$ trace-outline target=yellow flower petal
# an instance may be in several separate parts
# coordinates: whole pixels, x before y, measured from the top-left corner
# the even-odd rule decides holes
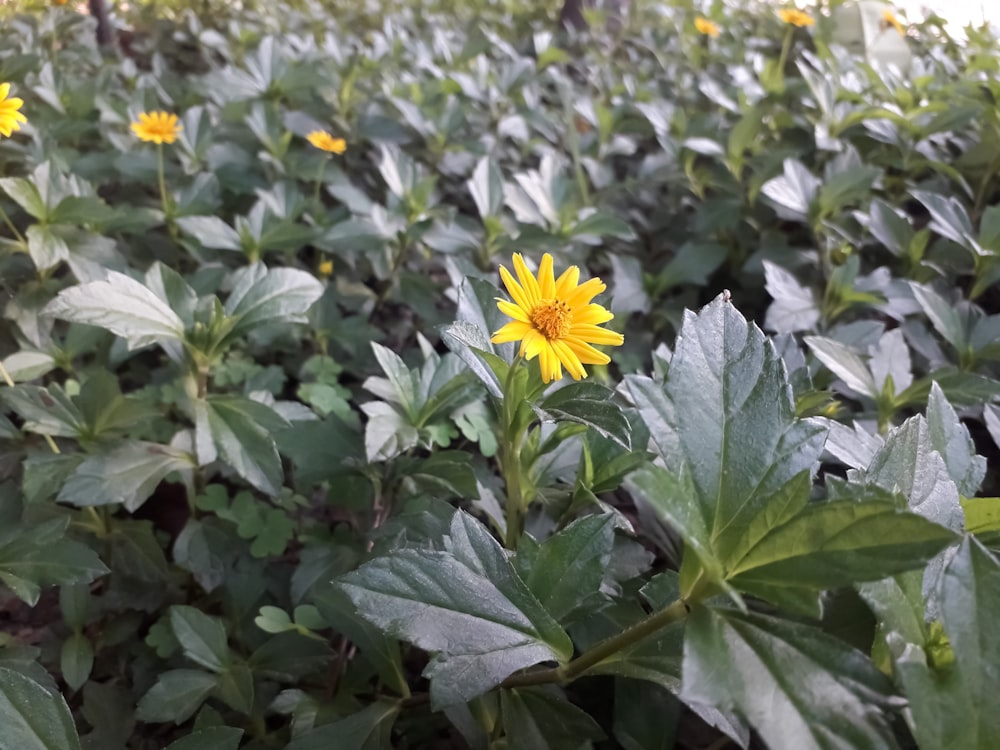
[[[555,296],[562,299],[566,298],[571,290],[578,286],[580,271],[579,267],[574,265],[566,269],[556,281],[555,288]]]
[[[500,311],[514,319],[530,325],[530,320],[527,311],[522,307],[513,303],[498,299],[497,304]]]
[[[625,342],[622,334],[604,329],[594,325],[587,324],[573,325],[569,335],[591,343],[618,346]]]
[[[551,342],[551,348],[573,379],[578,381],[588,376],[581,361],[569,346],[565,340],[557,340]]]
[[[538,275],[538,279],[540,295],[542,299],[553,299],[555,296],[555,291],[556,287],[553,269],[553,258],[549,253],[545,253],[542,258],[539,268]]]
[[[527,312],[532,308],[532,306],[524,289],[513,277],[505,267],[500,266],[500,275],[509,294],[517,305]]]
[[[528,303],[532,306],[536,305],[541,299],[539,285],[537,281],[526,265],[521,254],[515,253],[512,258],[513,263],[517,277],[523,289],[525,290]]]
[[[491,343],[507,343],[524,339],[528,334],[534,330],[529,323],[525,323],[520,321],[512,321],[499,329],[491,338]]]
[[[178,121],[178,115],[161,111],[156,111],[151,113],[140,113],[138,120],[131,123],[130,128],[139,139],[145,142],[152,142],[158,144],[172,144],[183,130],[182,126]]]
[[[592,278],[580,285],[567,296],[566,302],[574,309],[588,304],[592,298],[598,294],[603,293],[606,289],[606,285],[598,278]]]
[[[567,337],[564,341],[577,357],[582,364],[603,365],[610,363],[610,357],[580,339],[572,337]]]

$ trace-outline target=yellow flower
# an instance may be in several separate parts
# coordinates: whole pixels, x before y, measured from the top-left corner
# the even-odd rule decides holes
[[[704,17],[699,16],[695,19],[694,24],[698,32],[713,38],[719,37],[721,30],[718,24]]]
[[[139,120],[131,123],[131,129],[139,139],[145,142],[152,142],[158,144],[173,144],[183,128],[178,122],[177,115],[161,111],[155,111],[150,113],[139,113]]]
[[[0,86],[0,133],[5,137],[10,137],[12,132],[20,129],[20,123],[28,121],[22,113],[18,111],[23,104],[23,99],[15,97],[7,98],[11,88],[9,83],[2,83]]]
[[[782,9],[778,11],[778,15],[782,22],[793,25],[797,27],[809,27],[815,24],[814,18],[805,12],[795,9]]]
[[[324,277],[328,277],[332,275],[334,266],[332,260],[328,259],[320,262],[317,269],[319,276]]]
[[[901,36],[905,36],[906,32],[904,27],[900,20],[897,18],[891,10],[885,9],[882,14],[883,24],[883,28],[888,28],[888,26],[893,26]]]
[[[326,131],[317,130],[309,133],[306,137],[310,144],[316,148],[330,153],[343,154],[346,150],[346,141],[342,138],[336,138]]]
[[[538,356],[542,377],[545,383],[561,379],[563,366],[576,381],[586,377],[585,364],[604,365],[611,359],[590,344],[620,346],[624,340],[622,335],[598,326],[614,318],[613,314],[600,305],[591,303],[592,298],[606,290],[606,286],[598,277],[579,284],[580,269],[573,265],[555,279],[553,269],[553,257],[547,253],[542,256],[537,278],[529,271],[520,253],[514,253],[513,263],[517,279],[504,267],[500,266],[500,274],[513,303],[497,298],[499,310],[514,319],[495,332],[490,340],[494,343],[521,341],[520,354],[530,360]]]

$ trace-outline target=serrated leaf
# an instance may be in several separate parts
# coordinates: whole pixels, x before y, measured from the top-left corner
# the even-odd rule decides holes
[[[237,750],[244,733],[242,729],[226,726],[220,726],[196,730],[187,736],[173,742],[165,750]]]
[[[192,455],[188,453],[169,446],[138,441],[123,444],[108,454],[85,459],[69,477],[59,493],[57,500],[81,507],[115,504],[123,504],[127,510],[134,511],[146,501],[165,477],[173,471],[191,471],[196,465]]]
[[[549,614],[561,623],[582,604],[598,592],[611,556],[614,540],[615,518],[610,515],[586,517],[575,521],[543,542],[532,556],[529,564],[522,561],[523,549],[516,559],[516,566],[526,584]]]
[[[125,339],[130,350],[155,343],[183,339],[184,324],[180,317],[144,285],[121,273],[109,271],[106,280],[86,283],[63,290],[44,310],[45,314],[71,321],[101,327]]]
[[[0,580],[12,588],[19,597],[32,606],[36,603],[42,586],[89,583],[109,571],[94,552],[84,544],[64,538],[70,518],[64,517],[44,522],[27,529],[19,527],[8,528],[0,532]]]
[[[309,273],[291,268],[280,268],[268,269],[260,263],[238,270],[232,277],[233,289],[226,301],[224,309],[227,316],[235,319],[232,329],[227,336],[227,341],[238,339],[260,325],[280,323],[306,323],[305,313],[323,294],[324,286]]]
[[[483,157],[477,164],[472,176],[466,183],[472,195],[480,217],[484,218],[499,215],[504,203],[503,180],[502,174],[494,159],[490,157]]]
[[[762,516],[789,480],[801,472],[814,473],[825,437],[825,429],[817,423],[797,419],[782,359],[756,326],[750,326],[721,295],[697,316],[687,311],[662,396],[653,396],[652,409],[640,400],[636,386],[648,391],[656,387],[639,379],[628,382],[653,438],[661,448],[665,467],[653,466],[638,470],[628,481],[661,517],[674,524],[710,575],[720,584],[724,561],[745,547],[744,530]]]
[[[215,216],[187,216],[178,218],[176,222],[182,231],[196,238],[204,247],[241,252],[242,245],[239,233],[221,219]]]
[[[781,333],[789,333],[815,330],[820,319],[820,311],[814,291],[800,284],[792,274],[780,266],[765,260],[763,262],[765,274],[765,288],[774,300],[767,310],[766,325],[768,329]]]
[[[0,727],[0,750],[80,750],[81,746],[70,711],[63,697],[57,691],[50,691],[26,675],[5,666],[0,666]]]
[[[850,388],[859,394],[874,399],[878,397],[879,389],[870,370],[861,358],[850,347],[836,340],[817,336],[808,336],[803,339],[815,356]]]
[[[808,220],[812,204],[821,183],[820,179],[811,174],[799,160],[788,158],[783,162],[783,174],[765,182],[760,193],[772,201],[778,213],[782,218],[800,221]]]
[[[195,405],[204,419],[196,424],[196,443],[209,441],[218,455],[249,483],[258,489],[271,495],[277,495],[283,482],[283,473],[279,454],[272,433],[288,425],[276,412],[263,404],[242,397],[220,396],[200,401]],[[204,462],[203,449],[199,445],[199,459]]]
[[[215,675],[198,670],[184,669],[176,669],[158,674],[156,683],[140,698],[137,707],[136,718],[145,722],[165,722],[172,721],[176,724],[182,723],[192,716],[216,687],[217,679]]]
[[[977,492],[986,474],[986,459],[976,454],[975,446],[966,427],[962,423],[938,384],[934,383],[931,388],[926,414],[928,434],[931,444],[944,460],[950,475],[962,496],[972,496]]]
[[[554,688],[528,688],[524,689],[502,690],[500,694],[504,729],[509,748],[531,748],[535,750],[567,750],[580,747],[585,742],[602,740],[605,735],[598,724],[584,711],[568,701]]]
[[[169,609],[169,621],[174,634],[181,646],[185,656],[201,666],[218,673],[227,669],[230,662],[230,656],[225,628],[217,618],[211,617],[192,606],[174,605]]]
[[[789,521],[771,531],[728,571],[732,583],[738,587],[753,583],[775,586],[811,586],[817,589],[827,589],[862,581],[876,580],[910,569],[921,567],[933,556],[955,541],[955,534],[915,514],[900,512],[894,504],[869,501],[844,500],[810,504]]]
[[[25,233],[29,253],[37,268],[41,271],[48,270],[69,259],[70,255],[69,248],[65,240],[48,225],[35,224],[29,227]]]
[[[357,713],[332,723],[317,727],[296,738],[283,749],[286,750],[329,750],[334,747],[338,750],[367,750],[372,747],[380,748],[387,747],[392,726],[400,710],[400,704],[380,699]],[[384,738],[384,742],[377,741]]]
[[[832,750],[881,750],[897,747],[885,713],[872,710],[873,705],[889,706],[892,693],[891,683],[864,655],[817,628],[758,614],[697,606],[689,616],[685,634],[683,698],[744,714],[769,747]]]
[[[617,443],[627,450],[631,450],[631,427],[624,412],[618,404],[613,401],[613,392],[605,387],[595,383],[576,382],[561,387],[543,400],[538,406],[542,411],[556,420],[566,420],[584,424]]]
[[[567,635],[544,609],[517,574],[502,549],[479,522],[462,512],[454,514],[446,552],[407,548],[369,562],[338,580],[339,584],[358,609],[359,614],[391,636],[406,640],[435,654],[424,673],[431,679],[432,704],[437,708],[464,702],[492,688],[516,670],[549,660],[565,661],[572,654],[572,645]]]

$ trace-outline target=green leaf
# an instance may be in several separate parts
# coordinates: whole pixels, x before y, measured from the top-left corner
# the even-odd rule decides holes
[[[170,625],[186,656],[197,664],[217,673],[225,671],[230,663],[230,656],[225,628],[217,618],[206,615],[196,608],[190,606],[174,605],[169,610]]]
[[[698,315],[686,313],[663,392],[657,395],[655,383],[641,379],[629,380],[629,388],[665,464],[637,470],[627,482],[665,520],[674,525],[711,576],[721,583],[722,561],[739,557],[746,548],[745,530],[767,518],[776,496],[782,504],[788,500],[781,494],[787,482],[801,472],[814,472],[827,432],[820,424],[795,418],[794,406],[782,359],[756,326],[750,326],[721,295]],[[682,589],[686,586],[682,569]]]
[[[681,704],[672,693],[659,685],[628,679],[616,679],[614,697],[614,720],[613,731],[615,738],[625,750],[673,750],[681,711]]]
[[[599,212],[594,212],[579,221],[570,228],[570,236],[577,238],[585,238],[592,237],[597,239],[608,236],[630,241],[635,238],[635,233],[627,222],[615,214]]]
[[[481,218],[499,216],[503,206],[504,199],[502,174],[495,160],[490,157],[483,157],[478,163],[471,177],[466,184],[472,195]]]
[[[150,496],[165,477],[175,471],[191,471],[196,465],[193,456],[186,452],[169,446],[138,441],[124,443],[110,453],[89,458],[82,462],[69,477],[59,493],[57,500],[81,507],[115,504],[122,504],[131,512],[140,507]]]
[[[358,609],[359,614],[391,636],[406,640],[428,651],[436,652],[425,672],[431,682],[432,703],[436,709],[464,702],[490,689],[519,669],[549,660],[566,661],[572,654],[572,642],[516,573],[501,547],[478,521],[462,512],[454,514],[445,552],[408,548],[373,560],[338,580],[342,588]]]
[[[508,748],[529,748],[540,750],[568,750],[578,748],[586,742],[602,740],[605,736],[599,725],[584,711],[566,700],[559,689],[552,687],[502,690],[500,694],[504,729]]]
[[[867,197],[875,180],[881,176],[883,172],[880,168],[868,165],[857,165],[828,177],[824,183],[820,186],[818,194],[820,210],[823,216],[831,216],[842,210],[847,206],[857,202]]]
[[[756,583],[771,586],[811,586],[821,590],[858,582],[876,580],[913,568],[921,567],[933,556],[955,541],[955,534],[913,513],[900,512],[894,504],[871,501],[839,500],[811,504],[789,521],[773,529],[754,546],[727,572],[730,582],[739,587]]]
[[[2,392],[2,397],[9,407],[24,419],[23,431],[66,437],[77,437],[86,429],[86,420],[73,400],[57,385],[46,388],[28,385],[19,385],[12,388],[5,388]]]
[[[941,619],[955,656],[953,669],[966,697],[964,719],[961,723],[961,739],[949,736],[946,743],[949,748],[979,748],[991,746],[1000,735],[1000,678],[995,665],[1000,664],[1000,633],[995,626],[1000,616],[1000,562],[974,538],[967,537],[945,569],[941,585]]]
[[[50,691],[24,674],[0,665],[0,727],[0,750],[80,750],[81,746],[70,711],[63,697],[56,691]]]
[[[896,256],[903,257],[907,256],[914,233],[910,223],[885,202],[875,198],[870,205],[868,228],[872,235]]]
[[[226,339],[227,342],[237,340],[261,325],[281,323],[287,324],[308,322],[304,314],[323,294],[324,286],[309,273],[290,268],[267,269],[263,264],[259,263],[234,272],[232,279],[233,289],[226,301],[224,310],[227,315],[236,320]]]
[[[811,174],[799,160],[789,158],[784,161],[783,174],[765,182],[760,192],[772,202],[782,218],[800,221],[808,221],[812,204],[821,182],[818,178]]]
[[[800,284],[793,274],[776,264],[766,260],[763,263],[765,275],[765,288],[774,300],[768,308],[766,318],[766,328],[780,333],[788,333],[814,330],[819,322],[821,314],[815,292],[811,289]]]
[[[63,643],[60,660],[60,670],[64,679],[71,690],[76,691],[87,682],[92,670],[94,661],[94,649],[90,640],[79,631],[70,635]]]
[[[861,395],[874,399],[878,398],[880,390],[875,382],[874,377],[866,364],[850,347],[836,340],[817,336],[807,336],[803,339],[815,356],[846,384],[851,389]]]
[[[279,454],[271,433],[287,427],[287,423],[271,408],[253,400],[235,396],[218,396],[196,402],[196,441],[200,464],[208,463],[218,455],[249,483],[258,489],[271,495],[277,495],[283,482],[283,473]]]
[[[915,298],[939,334],[961,353],[968,345],[969,334],[967,319],[958,307],[939,295],[932,288],[914,283],[910,284]]]
[[[400,710],[400,704],[380,699],[359,712],[338,721],[315,728],[296,738],[286,746],[283,750],[329,750],[334,747],[338,750],[367,750],[388,747],[392,726]]]
[[[891,431],[864,474],[865,482],[906,498],[910,510],[954,532],[961,532],[965,523],[957,489],[940,454],[934,448],[927,422],[923,416],[917,415]]]
[[[215,216],[185,216],[177,219],[176,223],[182,231],[196,238],[204,247],[231,251],[242,252],[242,243],[238,233],[221,219]]]
[[[603,436],[610,438],[627,450],[631,450],[631,427],[622,409],[613,399],[613,391],[599,384],[580,381],[563,386],[548,396],[539,404],[539,408],[549,417],[556,420],[567,420],[587,425]]]
[[[528,587],[551,616],[560,622],[566,621],[580,606],[597,594],[609,563],[614,542],[615,518],[610,515],[592,515],[575,521],[564,529],[545,540],[529,558],[523,547],[516,558],[516,567]]]
[[[217,685],[217,676],[199,670],[177,669],[160,673],[155,683],[138,702],[136,718],[145,722],[165,722],[172,721],[176,724],[182,723],[191,717]]]
[[[25,233],[29,253],[37,268],[41,271],[48,270],[69,259],[70,255],[69,247],[63,237],[56,233],[51,226],[36,224],[29,227]]]
[[[91,282],[64,289],[44,310],[45,314],[71,321],[101,327],[125,339],[131,350],[155,343],[183,339],[184,324],[180,317],[147,287],[125,275],[110,270],[106,280]]]
[[[249,715],[253,713],[255,691],[253,674],[248,666],[244,663],[234,663],[218,674],[218,680],[217,693],[219,698],[231,708],[245,715]]]
[[[965,531],[974,534],[983,534],[1000,531],[1000,497],[976,497],[974,498],[962,498],[961,503],[965,519]]]
[[[864,655],[816,628],[753,613],[696,606],[688,619],[685,636],[683,699],[705,703],[724,710],[734,710],[746,716],[768,746],[781,748],[847,750],[881,750],[897,747],[885,714],[872,708],[891,705],[891,684]]]
[[[220,726],[197,730],[167,746],[166,750],[237,750],[244,733],[242,729],[225,726]]]
[[[68,516],[44,522],[27,529],[19,527],[7,528],[0,532],[0,581],[10,586],[19,597],[32,606],[36,603],[42,586],[89,583],[110,571],[90,548],[78,542],[64,538],[69,522]]]
[[[343,590],[327,584],[313,596],[313,600],[327,623],[337,631],[344,634],[360,649],[361,655],[373,665],[384,683],[404,696],[409,689],[398,642],[388,638],[359,616],[358,610]]]
[[[972,496],[977,492],[986,474],[986,459],[976,454],[975,446],[966,427],[961,421],[938,384],[932,384],[926,412],[927,426],[930,443],[944,460],[950,475],[962,496]]]
[[[975,233],[970,219],[963,205],[954,196],[945,196],[921,190],[910,190],[911,194],[926,207],[932,216],[931,228],[939,234],[978,255],[983,253],[975,239]]]

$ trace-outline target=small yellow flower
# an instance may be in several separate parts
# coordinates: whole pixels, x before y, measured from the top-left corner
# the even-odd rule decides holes
[[[152,142],[158,144],[173,144],[183,128],[178,121],[177,115],[161,111],[155,111],[150,113],[143,112],[139,114],[139,120],[131,123],[131,129],[138,138],[145,142]]]
[[[543,254],[537,277],[532,274],[519,253],[514,253],[513,264],[517,279],[504,267],[500,267],[501,278],[513,302],[497,299],[499,310],[514,319],[495,332],[490,340],[494,343],[521,341],[520,354],[530,360],[538,356],[543,381],[547,383],[561,379],[563,366],[576,381],[588,376],[583,365],[604,365],[611,359],[590,344],[619,346],[625,341],[621,334],[598,327],[615,316],[591,299],[606,290],[606,286],[598,277],[579,284],[580,269],[573,265],[555,279],[552,255]]]
[[[322,261],[318,264],[317,271],[320,277],[330,277],[333,273],[334,264],[332,260],[328,259]]]
[[[309,133],[306,137],[310,144],[316,148],[331,153],[338,154],[343,154],[346,150],[346,141],[342,138],[336,138],[326,131],[317,130]]]
[[[796,9],[782,9],[778,11],[778,15],[782,22],[799,27],[812,27],[815,23],[814,18],[807,13]]]
[[[906,36],[906,32],[904,26],[891,10],[886,9],[883,11],[882,18],[883,22],[882,27],[885,29],[891,26],[902,36]]]
[[[2,83],[0,86],[0,133],[5,137],[10,137],[12,132],[20,129],[20,123],[26,123],[27,119],[22,113],[18,111],[23,104],[23,99],[15,97],[7,98],[11,88],[9,83]]]
[[[702,34],[714,38],[719,37],[721,30],[718,24],[704,17],[699,16],[695,19],[694,24],[697,31]]]

